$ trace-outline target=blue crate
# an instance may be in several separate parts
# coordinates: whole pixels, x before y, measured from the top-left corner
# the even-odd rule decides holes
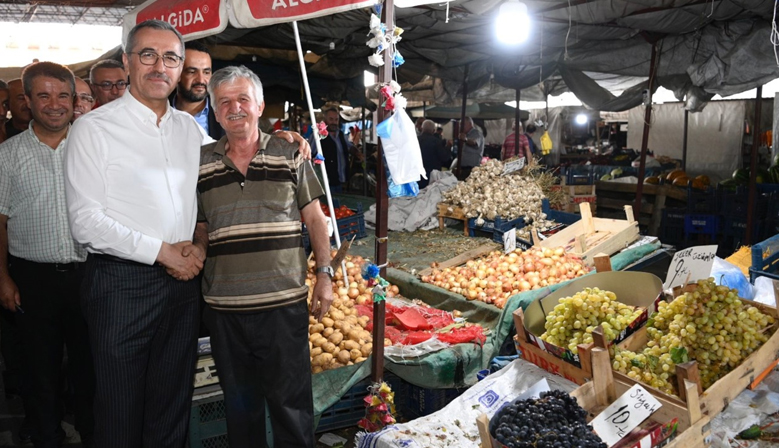
[[[466,390],[466,388],[458,389],[454,388],[446,389],[430,389],[417,386],[404,381],[401,390],[396,391],[396,408],[399,414],[405,419],[410,420],[429,415],[441,409],[458,397]],[[403,392],[403,396],[399,399],[399,392]]]
[[[364,215],[361,203],[357,203],[357,210],[351,209],[357,214],[337,220],[340,239],[342,241],[350,240],[354,237],[361,239],[367,237]],[[303,222],[302,229],[303,246],[307,254],[311,251],[310,239],[305,225]],[[335,198],[333,201],[334,208],[341,207]],[[331,245],[335,247],[335,234],[331,238]]]
[[[542,212],[547,214],[547,218],[555,221],[561,224],[569,225],[581,219],[581,216],[577,214],[563,212],[551,209],[548,199],[543,199],[542,204]],[[493,231],[493,241],[503,245],[503,235],[512,228],[521,229],[525,226],[524,219],[520,218],[515,225],[507,226],[503,226]],[[517,237],[517,247],[526,250],[533,244]],[[521,240],[523,244],[519,244]]]
[[[749,270],[750,276],[750,281],[754,283],[755,278],[759,276],[766,276],[773,279],[779,280],[779,235],[775,235],[752,246],[751,250],[752,256],[752,265]]]
[[[193,396],[188,437],[188,448],[229,448],[224,400],[223,394],[216,395],[199,398],[197,395]],[[273,435],[270,416],[266,406],[266,438],[268,447],[273,448]],[[217,386],[213,392],[222,392]]]
[[[720,220],[718,215],[700,214],[687,214],[685,217],[685,235],[701,234],[715,236],[719,233],[719,224]]]

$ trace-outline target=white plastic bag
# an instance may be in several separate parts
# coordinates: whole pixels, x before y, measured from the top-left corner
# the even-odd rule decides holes
[[[380,137],[387,165],[393,182],[398,185],[419,181],[421,176],[426,179],[421,153],[414,126],[404,109],[397,105],[393,115],[377,126],[377,133]]]

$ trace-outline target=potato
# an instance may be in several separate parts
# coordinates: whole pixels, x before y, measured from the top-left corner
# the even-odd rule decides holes
[[[323,324],[325,328],[330,327],[332,327],[334,323],[334,321],[332,318],[328,317],[323,317],[322,320],[322,324]]]
[[[328,337],[328,341],[336,345],[340,344],[342,342],[343,338],[343,334],[339,331],[335,331]]]
[[[326,327],[322,333],[322,336],[328,338],[335,332],[334,328],[330,327],[327,328]]]
[[[310,315],[309,316],[309,325],[315,325],[317,322],[315,317]]]
[[[341,343],[340,346],[342,350],[359,350],[359,345],[356,341],[350,340],[346,340]]]
[[[345,317],[345,320],[352,325],[358,325],[358,323],[357,316],[353,315],[351,315]]]
[[[346,364],[350,362],[351,360],[351,356],[349,351],[345,350],[340,350],[337,355],[337,358],[340,363]]]
[[[354,362],[350,360],[347,364],[348,366],[353,365],[354,365]]]
[[[322,351],[323,351],[321,347],[314,347],[316,348],[312,348],[310,352],[310,355],[312,358],[322,353]]]
[[[361,327],[365,328],[369,322],[370,321],[370,317],[368,316],[360,316],[362,317],[358,317],[358,322]]]
[[[320,366],[324,368],[333,358],[333,355],[329,353],[322,353],[313,358],[312,363],[313,366]]]
[[[333,307],[337,309],[341,307],[343,305],[343,301],[339,298],[335,298],[333,301],[331,309]],[[332,315],[332,310],[331,313],[331,317]]]
[[[354,360],[355,365],[357,363],[363,362],[368,358],[362,357],[358,357],[358,358]]]
[[[329,313],[332,319],[336,321],[341,320],[343,320],[345,316],[343,312],[338,310],[339,309],[332,309],[332,307]]]
[[[384,341],[384,346],[392,346],[393,344],[392,340],[388,338],[385,338]]]
[[[312,333],[314,334],[310,334],[309,339],[310,342],[312,342],[322,336],[321,335],[320,333]]]
[[[352,330],[353,325],[349,323],[344,321],[341,321],[341,329],[340,327],[341,333],[345,334],[343,335],[348,335],[348,332]]]
[[[324,344],[328,342],[326,338],[325,338],[320,335],[319,338],[318,338],[313,341],[312,342],[315,347],[322,347]]]
[[[344,302],[344,306],[348,308],[353,308],[355,304],[354,301],[351,300]]]
[[[312,373],[314,374],[321,373],[323,370],[324,369],[320,366],[313,366],[312,369]]]
[[[333,354],[336,349],[336,345],[331,342],[326,342],[324,345],[323,343],[322,350],[325,352]]]
[[[363,330],[359,332],[359,338],[366,341],[370,341],[372,340],[372,336],[371,333],[365,330]]]
[[[349,352],[352,360],[356,360],[358,358],[362,356],[362,354],[360,350],[358,349],[353,349]]]
[[[310,339],[308,343],[309,347],[309,349],[310,351],[313,347],[313,345]]]
[[[309,333],[312,334],[316,333],[320,333],[324,330],[324,326],[321,322],[313,325],[312,324],[309,328]]]
[[[366,343],[366,344],[362,346],[360,350],[363,357],[367,357],[371,354],[372,350],[372,343]]]
[[[360,338],[360,332],[365,330],[355,329],[353,329],[349,331],[347,335],[348,339],[355,341],[358,341]]]

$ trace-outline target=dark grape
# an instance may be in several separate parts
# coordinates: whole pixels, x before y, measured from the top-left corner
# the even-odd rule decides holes
[[[493,428],[493,436],[507,448],[608,448],[586,423],[587,412],[579,406],[574,398],[562,391],[550,391],[542,393],[539,399],[517,400],[501,409],[492,419],[498,424]]]

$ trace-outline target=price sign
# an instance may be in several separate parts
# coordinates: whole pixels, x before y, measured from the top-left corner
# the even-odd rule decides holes
[[[505,175],[523,169],[526,161],[525,157],[523,157],[518,159],[508,162],[504,164],[504,169],[501,175]]]
[[[695,281],[709,277],[716,253],[718,245],[710,245],[708,246],[696,246],[681,250],[675,253],[668,270],[664,286],[665,289],[672,289],[673,287],[683,285],[687,279]]]
[[[513,252],[516,248],[516,228],[512,228],[503,234],[504,253],[508,253]]]
[[[640,385],[636,384],[632,387],[594,419],[591,423],[596,433],[609,447],[613,446],[662,406],[660,402],[653,397]]]

